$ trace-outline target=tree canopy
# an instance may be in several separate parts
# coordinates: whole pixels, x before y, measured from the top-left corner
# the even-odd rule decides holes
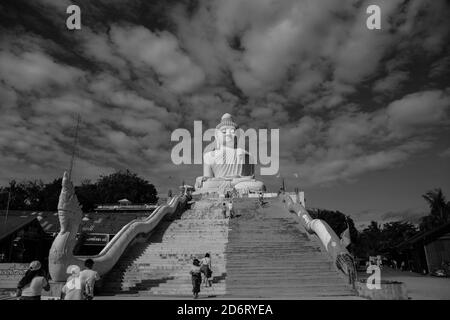
[[[343,213],[339,211],[335,211],[322,209],[319,209],[314,211],[310,211],[311,217],[321,219],[327,222],[339,237],[345,230],[349,225],[351,241],[354,242],[356,241],[358,236],[358,232],[354,226],[354,222],[350,216],[347,216]]]
[[[440,188],[435,189],[427,192],[422,196],[428,204],[430,209],[429,215],[423,217],[419,228],[423,231],[427,231],[439,226],[449,221],[450,213],[450,202],[446,202],[445,196]]]
[[[341,212],[328,210],[318,209],[320,210],[310,210],[311,217],[325,220],[339,237],[342,233],[349,225],[351,244],[348,248],[355,256],[364,257],[371,255],[386,254],[391,255],[394,247],[418,232],[417,228],[412,223],[399,221],[386,223],[381,226],[376,221],[372,221],[365,229],[360,232],[355,228],[353,219]]]
[[[94,183],[88,180],[83,181],[80,185],[75,187],[76,193],[84,212],[88,212],[93,210],[97,204],[114,203],[121,199],[125,198],[129,200],[133,203],[156,203],[158,200],[156,187],[148,181],[140,177],[136,174],[127,170],[125,171],[118,171],[109,175],[102,176]],[[8,192],[11,196],[9,206],[10,210],[23,210],[52,211],[57,210],[57,205],[61,188],[61,178],[45,184],[41,180],[18,182],[12,180],[7,187],[0,187],[0,205],[1,209],[6,209],[8,200]]]
[[[359,256],[365,256],[383,254],[391,254],[395,251],[394,247],[406,240],[414,235],[418,232],[417,228],[409,222],[403,221],[398,221],[386,223],[381,227],[376,221],[371,221],[370,225],[368,226],[360,233],[356,246],[355,254]]]

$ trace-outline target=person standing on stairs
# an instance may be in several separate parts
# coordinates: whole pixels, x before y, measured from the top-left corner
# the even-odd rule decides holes
[[[200,265],[201,263],[200,269],[201,271],[204,275],[204,281],[205,287],[210,287],[212,286],[212,282],[211,278],[212,274],[211,260],[210,255],[209,253],[206,253],[204,258],[202,259],[201,260]]]
[[[223,219],[226,219],[227,217],[227,207],[225,201],[222,206],[222,213]]]
[[[234,217],[233,201],[232,200],[228,202],[229,217],[230,219]]]
[[[190,271],[191,276],[192,280],[193,290],[192,289],[194,299],[198,299],[198,294],[200,291],[201,282],[202,280],[200,266],[200,262],[197,258],[193,260],[193,265]]]

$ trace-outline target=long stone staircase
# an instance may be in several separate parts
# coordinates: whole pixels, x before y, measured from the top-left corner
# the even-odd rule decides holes
[[[139,243],[134,245],[129,249],[103,281],[104,285],[102,289],[103,294],[113,293],[118,294],[135,294],[147,296],[156,295],[171,296],[175,295],[184,296],[192,295],[192,288],[190,272],[193,258],[203,258],[206,252],[210,253],[213,264],[213,287],[201,286],[201,295],[212,296],[225,294],[225,248],[228,236],[228,220],[222,218],[218,201],[203,201],[197,204],[173,221],[163,221],[155,230],[146,243]]]
[[[248,198],[234,199],[236,217],[230,220],[222,218],[220,207],[223,201],[216,198],[197,201],[194,206],[172,221],[163,221],[149,238],[147,242],[136,244],[127,250],[113,269],[103,280],[103,294],[149,296],[192,296],[191,278],[189,272],[194,257],[201,258],[207,251],[211,254],[213,269],[213,288],[201,287],[200,297],[214,296],[238,298],[256,298],[295,299],[350,298],[356,295],[343,277],[336,269],[325,252],[321,251],[319,243],[306,234],[296,216],[286,210],[279,199],[265,200],[266,204],[261,206],[258,200]]]
[[[227,277],[226,282],[227,292],[230,296],[252,298],[301,299],[324,298],[337,297],[341,298],[354,296],[355,294],[344,278],[337,272],[327,254],[321,251],[320,244],[306,234],[296,216],[286,210],[279,199],[265,200],[266,204],[262,206],[256,201],[245,200],[237,201],[236,206],[238,214],[237,218],[231,220],[226,254],[227,260]]]

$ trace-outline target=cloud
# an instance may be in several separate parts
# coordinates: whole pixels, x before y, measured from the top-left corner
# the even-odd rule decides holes
[[[391,94],[399,90],[399,89],[403,82],[404,82],[409,79],[409,77],[408,72],[401,71],[397,71],[390,74],[386,77],[375,82],[373,88],[373,90],[377,93],[381,93],[387,95]]]
[[[188,56],[184,55],[179,47],[177,39],[171,34],[167,32],[162,32],[155,34],[143,27],[119,27],[113,26],[111,29],[111,38],[113,42],[122,56],[138,68],[148,68],[154,70],[164,83],[172,90],[177,93],[185,93],[193,90],[202,84],[205,76],[203,72]]]
[[[358,230],[362,230],[366,228],[372,221],[376,221],[381,227],[385,224],[388,223],[400,221],[405,222],[409,222],[416,225],[420,223],[421,218],[427,214],[422,207],[409,207],[406,209],[394,211],[381,212],[376,210],[366,210],[355,213],[353,217],[356,226]]]
[[[450,148],[448,148],[446,149],[440,153],[440,156],[445,158],[446,157],[450,157]]]
[[[405,210],[397,211],[391,211],[384,213],[381,217],[382,220],[395,221],[402,221],[409,222],[415,224],[420,223],[421,219],[422,218],[427,215],[427,212],[423,212],[420,208],[410,208]]]
[[[350,180],[364,173],[381,170],[389,169],[399,165],[418,151],[428,148],[430,144],[424,143],[405,144],[385,150],[373,151],[365,150],[353,145],[346,148],[331,148],[329,149],[317,148],[309,155],[304,163],[299,166],[301,172],[300,174],[304,179],[303,184],[310,185],[329,183],[345,180]]]
[[[431,90],[411,94],[404,96],[402,99],[394,101],[387,106],[387,114],[390,128],[393,130],[394,134],[402,135],[406,134],[412,130],[421,129],[424,127],[442,124],[448,122],[448,117],[450,105],[450,95],[448,92],[440,90]]]
[[[90,28],[85,28],[81,36],[81,43],[82,49],[87,58],[93,59],[96,63],[100,64],[104,68],[109,69],[113,69],[120,73],[122,77],[127,78],[130,76],[129,71],[126,60],[122,58],[117,50],[113,46],[113,44],[109,36],[103,33],[103,34],[93,32]]]
[[[369,112],[364,112],[355,107],[336,113],[333,119],[325,121],[319,117],[304,116],[294,125],[281,131],[281,154],[287,161],[284,165],[288,172],[295,172],[296,167],[300,167],[303,184],[309,185],[320,184],[352,179],[367,172],[390,169],[402,164],[419,152],[422,152],[432,146],[427,134],[436,129],[448,125],[449,94],[443,90],[431,90],[408,95],[389,104],[384,108]]]
[[[0,79],[6,82],[15,89],[22,91],[36,90],[48,85],[52,85],[65,86],[70,85],[80,80],[83,75],[82,71],[70,66],[64,66],[54,62],[50,57],[41,52],[24,52],[16,56],[10,52],[0,52],[0,71],[1,69]]]
[[[433,78],[438,78],[438,77],[447,75],[448,77],[448,70],[450,70],[450,56],[444,56],[444,57],[440,59],[432,64],[429,73],[429,77],[435,79]]]

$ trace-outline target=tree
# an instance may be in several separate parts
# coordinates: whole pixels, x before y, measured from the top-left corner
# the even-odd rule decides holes
[[[389,251],[391,248],[396,246],[414,235],[418,232],[417,228],[409,222],[396,221],[396,222],[385,223],[381,233],[382,235],[379,247],[379,251],[385,252]]]
[[[10,195],[10,199],[9,208],[13,210],[39,210],[41,203],[42,199],[41,195],[41,191],[44,185],[42,181],[38,180],[32,181],[26,181],[18,183],[14,180],[11,180],[8,187],[1,188],[0,193],[0,205],[2,209],[6,208],[8,200],[9,193]]]
[[[8,199],[10,196],[9,208],[15,210],[25,210],[26,202],[26,192],[22,183],[18,183],[14,180],[9,182],[9,186],[2,189],[2,201],[1,205],[2,209],[6,208]]]
[[[430,208],[430,214],[422,219],[420,226],[420,229],[424,231],[430,230],[445,223],[449,220],[450,212],[450,207],[449,202],[446,202],[445,196],[440,188],[438,188],[433,190],[429,191],[422,196],[428,204]]]
[[[362,257],[366,257],[370,255],[375,255],[382,254],[390,256],[395,256],[398,254],[395,249],[397,245],[418,233],[417,227],[408,222],[399,221],[386,223],[380,228],[379,224],[375,221],[371,221],[370,225],[364,229],[361,233],[356,246],[356,255]]]
[[[350,236],[352,243],[356,243],[358,236],[358,232],[355,227],[353,221],[350,216],[347,216],[343,213],[339,211],[335,211],[320,209],[316,211],[309,211],[310,215],[314,218],[322,219],[322,220],[326,221],[337,235],[340,236],[345,229],[349,226],[350,232]]]
[[[96,183],[98,195],[98,203],[115,203],[122,198],[126,198],[134,203],[155,203],[158,201],[157,192],[153,184],[151,184],[147,181],[137,176],[136,174],[127,170],[125,171],[119,171],[107,176],[102,176]]]
[[[381,229],[376,221],[371,221],[371,223],[362,231],[358,240],[357,247],[356,251],[358,256],[364,256],[366,257],[370,255],[374,255],[379,253],[379,249],[382,237],[382,233]]]
[[[58,178],[49,183],[45,184],[41,192],[41,202],[40,200],[41,206],[37,209],[31,209],[33,210],[52,211],[56,211],[57,209],[59,199],[59,195],[61,191],[62,183],[62,178]]]
[[[75,187],[75,191],[78,199],[82,207],[83,212],[90,212],[94,210],[97,204],[99,204],[99,194],[97,184],[93,183],[89,180],[83,180],[80,186]]]

